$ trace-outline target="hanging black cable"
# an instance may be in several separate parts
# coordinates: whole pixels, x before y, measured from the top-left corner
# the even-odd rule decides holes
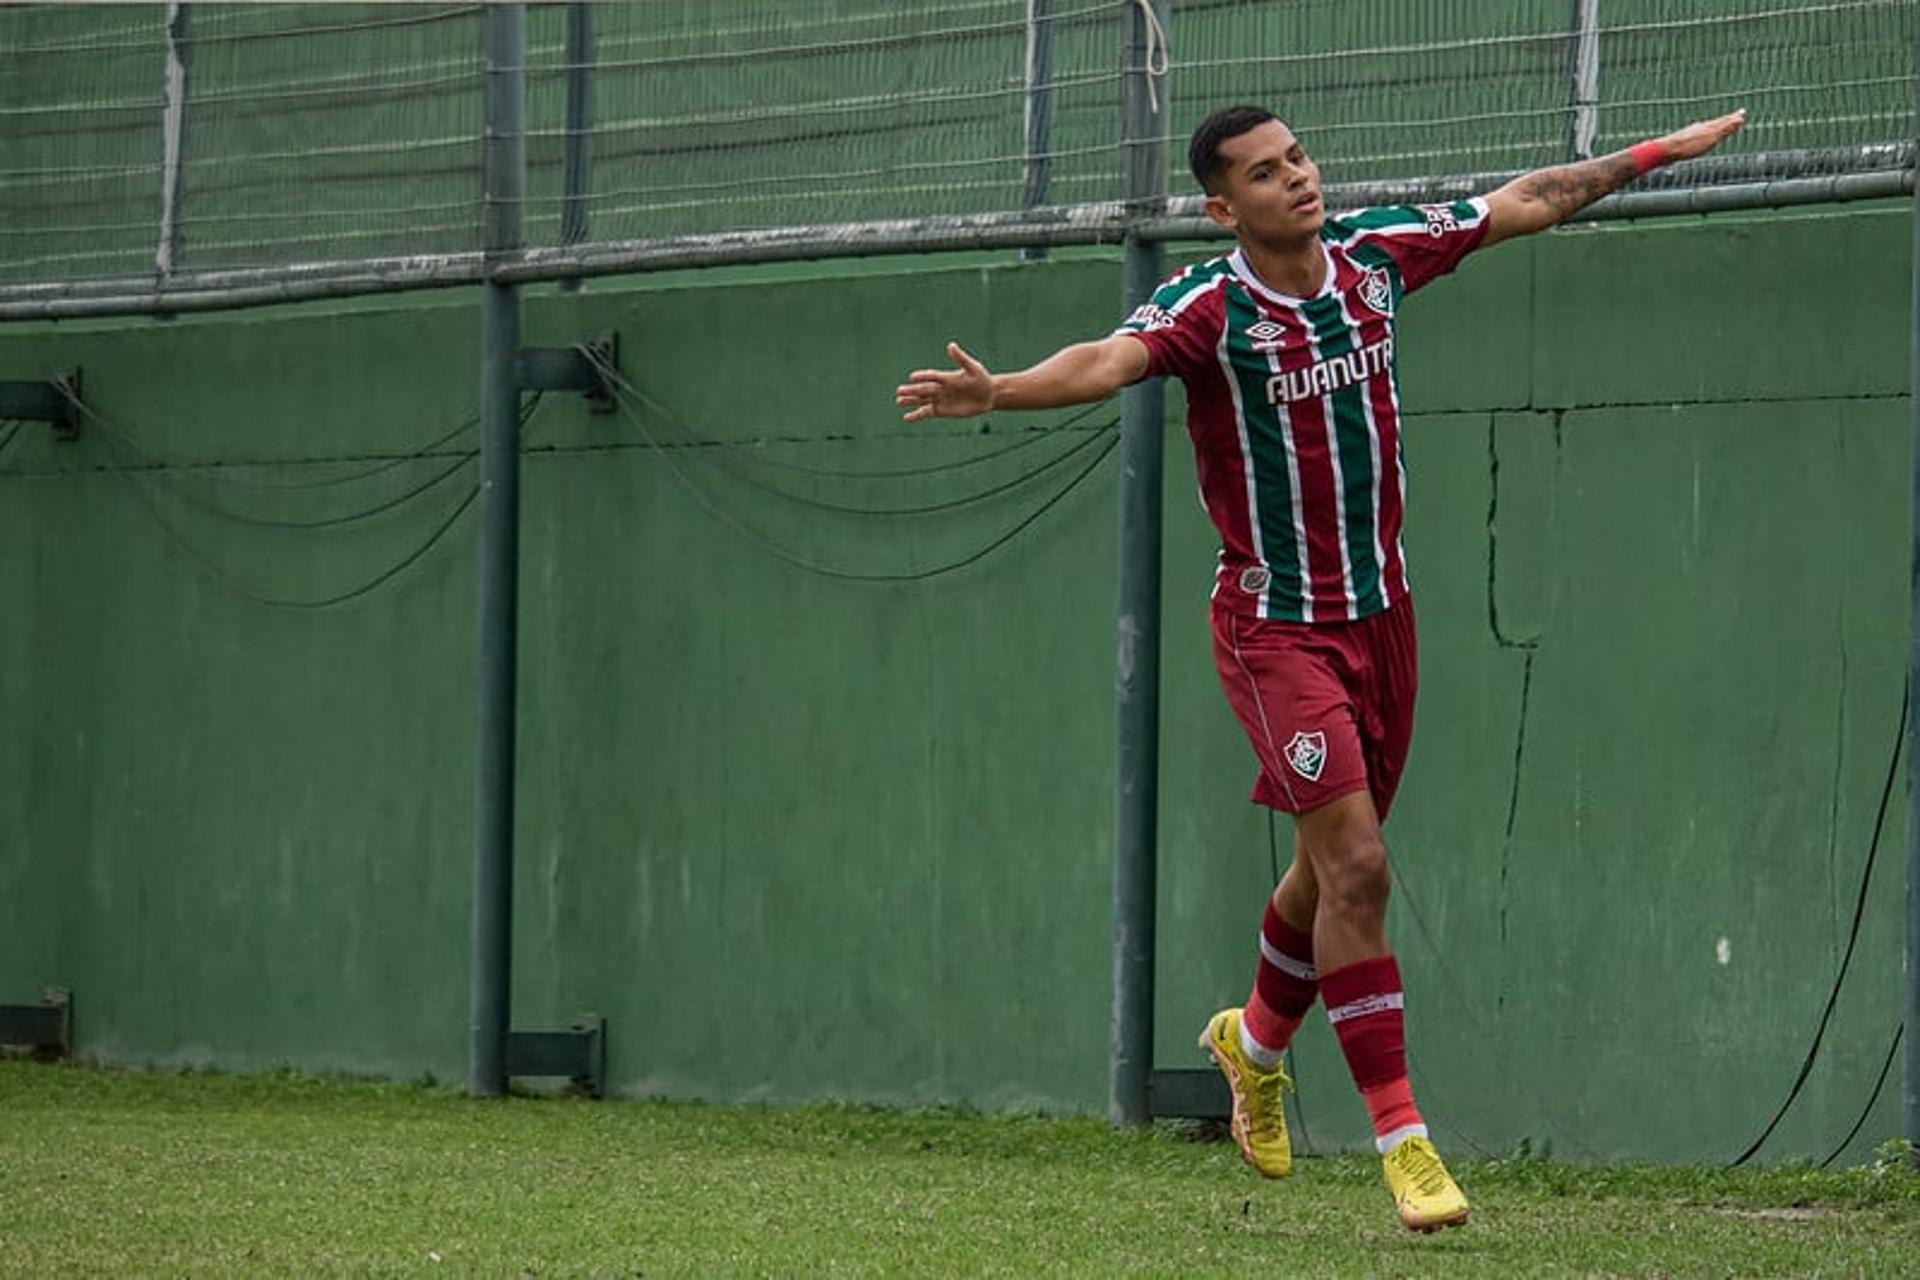
[[[276,597],[262,594],[235,580],[182,537],[154,504],[145,484],[132,471],[112,467],[114,474],[126,481],[150,516],[175,548],[214,581],[237,596],[263,606],[300,610],[319,610],[345,604],[370,594],[425,557],[441,540],[473,503],[481,490],[474,484],[421,544],[366,582],[335,594],[315,599]],[[522,412],[521,423],[525,422],[540,402],[537,394]]]
[[[1106,446],[1049,498],[1000,535],[972,553],[932,569],[893,573],[865,573],[843,570],[805,560],[782,549],[709,501],[673,457],[675,451],[664,447],[638,415],[628,396],[616,393],[615,400],[619,410],[653,448],[680,485],[709,514],[766,553],[801,570],[837,580],[879,582],[923,581],[968,567],[1012,540],[1074,491],[1118,445],[1118,433],[1108,437]]]
[[[190,505],[226,520],[256,527],[296,530],[313,530],[339,527],[367,520],[407,503],[442,483],[477,457],[477,451],[465,451],[455,456],[450,464],[400,494],[367,508],[337,516],[302,519],[258,516],[234,511],[195,494],[183,487],[168,486],[177,496]],[[141,476],[141,470],[120,465],[113,468],[117,473]]]
[[[266,517],[235,511],[199,494],[189,485],[164,483],[173,494],[190,505],[226,520],[257,527],[307,531],[337,528],[367,520],[406,504],[445,481],[477,456],[477,450],[465,450],[455,455],[449,464],[401,493],[368,507],[336,516],[308,518]],[[144,479],[150,476],[165,477],[169,466],[143,454],[147,461],[143,468],[133,468],[118,460],[110,469]],[[115,439],[136,452],[141,452],[126,435],[94,415],[109,440],[109,451],[113,451]],[[520,424],[523,429],[541,404],[541,393],[536,392],[521,409]],[[274,486],[282,490],[318,486]]]
[[[745,455],[755,464],[802,475],[859,481],[920,478],[973,468],[1025,450],[1045,442],[1106,408],[1105,402],[1094,402],[1055,422],[1024,427],[1012,443],[950,462],[913,467],[870,470],[813,466],[769,457],[757,452]],[[643,404],[669,418],[674,415],[638,388]],[[990,438],[984,431],[967,435],[968,440],[986,440]],[[829,439],[851,441],[858,437],[840,436]]]
[[[1839,998],[1859,936],[1883,827],[1903,751],[1907,718],[1907,696],[1903,693],[1898,728],[1863,870],[1846,946],[1823,1011],[1800,1069],[1784,1100],[1758,1137],[1726,1167],[1739,1167],[1750,1159],[1770,1136],[1796,1100],[1810,1075]]]
[[[757,464],[798,474],[833,479],[868,480],[917,478],[970,468],[1031,448],[1047,440],[1055,432],[1089,415],[1080,412],[1054,426],[1022,430],[1018,439],[999,448],[946,463],[910,468],[867,470],[811,466],[756,454],[749,456]],[[1096,404],[1088,407],[1088,413],[1102,406]]]
[[[724,456],[713,465],[737,482],[801,506],[836,514],[880,518],[899,518],[943,514],[1014,492],[1091,448],[1099,440],[1100,428],[1094,428],[1073,444],[1042,463],[998,484],[950,500],[910,506],[863,506],[808,497],[755,478],[726,463]],[[697,436],[679,419],[600,360],[590,348],[576,347],[614,386],[616,397],[625,394],[687,432],[688,442],[711,446],[720,443]],[[1063,429],[1055,428],[1035,439],[1048,439]],[[1084,410],[1072,416],[1071,421],[1083,420],[1089,414]],[[928,473],[905,471],[894,474],[905,476]],[[1001,456],[1014,450],[1000,450]]]
[[[478,415],[470,415],[442,434],[405,454],[384,460],[368,468],[340,475],[294,481],[270,481],[249,479],[232,473],[236,466],[255,466],[263,464],[226,464],[200,469],[204,479],[239,488],[284,491],[326,488],[368,479],[409,463],[428,457],[477,425]],[[132,435],[107,419],[82,401],[74,399],[70,402],[106,435],[117,440],[150,467],[160,468],[174,465],[152,453]],[[301,459],[271,464],[277,466],[324,464],[325,460]]]
[[[1878,1099],[1889,1075],[1903,1037],[1904,1027],[1904,1022],[1897,1027],[1879,1075],[1869,1096],[1854,1124],[1845,1137],[1818,1166],[1823,1169],[1828,1168],[1852,1142],[1866,1122]]]
[[[911,468],[868,470],[815,467],[752,454],[740,454],[751,462],[774,469],[827,478],[857,480],[908,479],[930,476],[974,467],[1016,453],[1057,437],[1069,428],[1110,407],[1102,400],[1084,406],[1056,422],[1027,429],[1023,438],[1010,445],[951,462]],[[685,432],[685,445],[716,446],[728,443],[696,434],[679,416],[603,361],[593,349],[577,345],[574,349],[587,359],[613,387],[632,396],[638,404]],[[830,439],[850,442],[855,436],[834,436]],[[987,439],[983,433],[973,433],[968,439]],[[767,487],[746,477],[739,477],[746,483]],[[769,487],[769,491],[789,496],[786,491]]]
[[[1098,443],[1100,434],[1089,432],[1082,439],[1043,463],[999,484],[943,502],[903,507],[865,507],[810,498],[765,483],[723,466],[733,478],[741,483],[798,505],[837,514],[873,517],[910,517],[944,513],[980,503],[1022,488]]]
[[[271,607],[304,610],[319,610],[343,604],[371,593],[424,557],[470,507],[479,493],[479,485],[473,485],[437,528],[414,550],[366,583],[339,593],[319,599],[303,599],[272,597],[259,594],[231,578],[183,539],[156,509],[143,489],[136,482],[132,487],[155,522],[178,550],[221,586],[250,602]]]

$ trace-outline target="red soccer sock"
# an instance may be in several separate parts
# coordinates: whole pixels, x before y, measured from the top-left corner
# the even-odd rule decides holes
[[[1270,898],[1267,903],[1260,936],[1260,957],[1254,986],[1243,1011],[1243,1027],[1247,1035],[1276,1062],[1316,999],[1319,987],[1310,934],[1293,928],[1277,913]]]
[[[1396,961],[1390,954],[1341,967],[1323,976],[1322,983],[1329,1018],[1372,1119],[1377,1147],[1384,1153],[1408,1136],[1426,1136],[1427,1130],[1413,1100],[1405,1066],[1404,997]]]

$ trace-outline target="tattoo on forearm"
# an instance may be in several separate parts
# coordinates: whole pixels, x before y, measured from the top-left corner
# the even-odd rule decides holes
[[[1638,176],[1638,169],[1631,155],[1624,152],[1572,164],[1543,169],[1518,180],[1518,191],[1525,198],[1546,204],[1560,217],[1565,217],[1621,187]]]

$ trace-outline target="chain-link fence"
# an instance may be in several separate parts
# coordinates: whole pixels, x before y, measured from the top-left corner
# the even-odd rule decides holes
[[[210,298],[241,288],[345,292],[477,280],[490,268],[526,278],[726,260],[1114,239],[1158,215],[1161,236],[1202,231],[1183,166],[1185,133],[1211,108],[1239,100],[1272,106],[1309,142],[1336,198],[1435,198],[1484,189],[1513,172],[1618,146],[1742,104],[1751,123],[1713,159],[1655,175],[1656,191],[1815,180],[1799,199],[1885,194],[1911,187],[1915,0],[1284,0],[1180,0],[1130,44],[1140,0],[791,0],[528,5],[521,252],[488,263],[482,255],[486,5],[472,4],[203,4],[4,7],[0,25],[0,316]],[[1129,148],[1162,141],[1172,202],[1162,209],[1129,202]],[[1126,135],[1123,83],[1147,72],[1157,139]]]

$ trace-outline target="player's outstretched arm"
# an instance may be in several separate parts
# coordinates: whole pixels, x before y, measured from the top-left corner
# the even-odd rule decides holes
[[[896,390],[896,404],[906,409],[904,420],[915,421],[929,417],[967,417],[993,410],[1043,409],[1099,401],[1145,375],[1149,356],[1144,342],[1121,333],[1100,340],[1075,344],[1018,373],[994,374],[956,343],[948,343],[947,352],[958,366],[952,370],[917,369]]]
[[[1491,212],[1484,245],[1546,229],[1655,167],[1704,155],[1745,124],[1745,108],[1724,116],[1692,124],[1665,136],[1604,157],[1541,169],[1512,180],[1486,197]]]

